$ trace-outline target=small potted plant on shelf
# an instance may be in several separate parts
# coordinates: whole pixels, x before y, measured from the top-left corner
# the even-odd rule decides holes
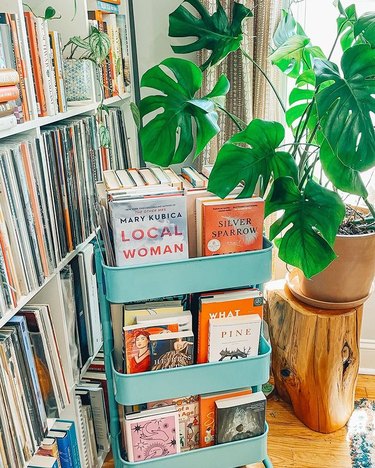
[[[212,52],[209,58],[200,68],[191,61],[178,58],[169,58],[148,70],[141,79],[141,86],[149,89],[148,96],[141,100],[135,118],[144,124],[139,131],[144,160],[162,166],[183,162],[192,152],[196,158],[219,131],[218,112],[223,112],[236,123],[239,131],[220,148],[209,182],[209,190],[224,199],[241,181],[244,187],[239,197],[252,196],[257,186],[266,200],[266,216],[278,212],[282,213],[270,227],[270,237],[277,240],[279,258],[303,272],[304,291],[308,294],[315,294],[310,288],[323,271],[323,290],[331,289],[323,300],[345,302],[362,298],[368,294],[374,276],[375,260],[374,206],[369,202],[367,190],[360,173],[375,167],[375,134],[373,120],[375,109],[375,12],[357,17],[354,4],[346,9],[338,2],[339,14],[337,36],[330,53],[327,57],[320,48],[314,45],[290,12],[285,11],[274,35],[270,61],[295,82],[289,97],[289,107],[285,104],[265,73],[243,48],[242,23],[254,15],[242,4],[233,1],[231,21],[218,0],[215,13],[210,14],[198,0],[187,0],[170,15],[169,37],[196,37],[192,43],[172,47],[174,52],[181,54],[207,49]],[[199,94],[205,69],[216,65],[237,49],[257,67],[274,90],[285,115],[284,123],[255,119],[247,124],[228,112],[222,104],[231,84],[223,74],[210,93],[203,97]],[[345,206],[344,200],[347,194],[358,195],[367,207],[367,214]],[[332,53],[340,45],[342,49],[341,67],[331,61]],[[348,287],[354,283],[354,290],[340,298],[335,293]],[[291,129],[292,139],[285,142],[285,125]],[[328,275],[334,282],[327,285]],[[345,262],[346,252],[352,258]],[[348,266],[349,271],[344,272],[343,265]],[[339,269],[332,272],[336,263]]]

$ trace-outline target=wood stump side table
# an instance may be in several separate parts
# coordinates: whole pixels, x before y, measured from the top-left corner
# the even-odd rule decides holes
[[[297,300],[285,285],[284,289],[271,290],[267,292],[268,302],[268,316],[267,320],[272,348],[272,369],[276,388],[281,398],[291,404],[297,417],[312,430],[324,433],[334,432],[344,426],[350,417],[354,408],[354,397],[359,365],[359,345],[363,306],[346,310],[327,310],[314,308]]]

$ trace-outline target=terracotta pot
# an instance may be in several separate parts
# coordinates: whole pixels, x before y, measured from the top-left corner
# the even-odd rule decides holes
[[[338,257],[324,270],[309,280],[302,275],[301,282],[301,291],[306,296],[320,301],[333,302],[347,302],[356,301],[367,297],[370,292],[375,273],[375,233],[369,233],[371,234],[347,236],[338,235],[334,245],[334,249]]]

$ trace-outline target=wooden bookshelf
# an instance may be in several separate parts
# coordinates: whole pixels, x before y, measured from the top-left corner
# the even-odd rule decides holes
[[[97,233],[93,232],[90,236],[64,257],[50,275],[45,278],[43,284],[18,300],[17,307],[6,312],[0,319],[0,327],[2,327],[27,304],[49,304],[62,364],[72,402],[62,411],[61,418],[74,420],[77,426],[77,409],[73,398],[75,387],[69,347],[69,337],[67,325],[64,319],[65,312],[60,273],[95,237]],[[36,15],[43,15],[47,6],[53,6],[62,18],[50,21],[50,30],[58,31],[61,35],[63,45],[73,36],[87,37],[89,30],[88,10],[96,9],[96,0],[77,0],[76,12],[74,6],[74,0],[29,0],[27,3]],[[81,115],[94,114],[100,104],[100,100],[94,91],[95,87],[92,82],[93,95],[92,101],[79,106],[69,106],[67,111],[44,117],[37,117],[37,104],[35,95],[29,97],[30,109],[34,118],[5,131],[0,131],[0,146],[9,137],[26,135],[35,138],[40,138],[43,127],[52,124]],[[133,89],[131,85],[129,91],[119,96],[115,96],[104,100],[104,104],[108,106],[121,107],[124,111],[131,155],[131,165],[136,168],[139,164],[137,132],[131,116],[130,103],[133,99]],[[21,0],[0,0],[0,11],[14,13],[20,18],[20,28],[19,33],[23,41],[27,58],[24,64],[26,76],[33,77],[33,72],[27,38],[27,33],[23,13],[29,10]],[[128,6],[127,1],[123,0],[119,6],[120,14],[125,14],[128,20]],[[102,452],[98,454],[99,466],[103,464],[107,454]],[[87,369],[94,357],[92,355],[82,370]],[[81,463],[84,455],[80,453]],[[127,38],[130,42],[130,33]]]

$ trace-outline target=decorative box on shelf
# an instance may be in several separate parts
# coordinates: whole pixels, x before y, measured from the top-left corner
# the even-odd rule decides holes
[[[100,248],[96,249],[96,263],[103,330],[106,372],[109,392],[111,437],[116,468],[142,466],[156,468],[189,468],[196,466],[229,468],[262,461],[267,468],[273,467],[267,455],[267,441],[268,425],[264,434],[260,436],[239,441],[193,450],[170,456],[132,463],[124,460],[120,451],[120,429],[117,405],[131,405],[164,399],[222,391],[251,386],[256,392],[269,380],[270,358],[271,349],[267,341],[261,336],[258,356],[232,361],[197,364],[185,367],[133,374],[121,374],[115,370],[112,357],[113,347],[113,339],[109,303],[123,303],[160,297],[206,291],[253,286],[260,287],[271,278],[272,244],[265,238],[262,250],[226,255],[194,258],[180,261],[122,267],[108,267],[103,263]]]

